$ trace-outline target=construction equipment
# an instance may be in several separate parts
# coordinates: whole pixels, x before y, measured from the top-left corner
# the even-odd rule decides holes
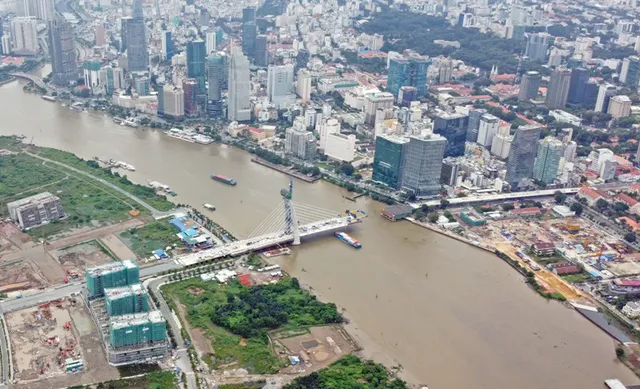
[[[66,322],[63,326],[64,329],[68,331],[70,330],[70,324],[71,324],[70,322]]]

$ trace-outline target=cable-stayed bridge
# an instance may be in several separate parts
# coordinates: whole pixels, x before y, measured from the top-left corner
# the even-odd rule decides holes
[[[293,201],[293,184],[290,180],[289,189],[281,189],[282,202],[258,225],[248,238],[214,247],[210,249],[180,257],[177,261],[184,266],[192,265],[203,261],[229,256],[238,256],[249,252],[262,250],[275,246],[289,244],[298,245],[302,243],[301,239],[344,230],[351,225],[361,222],[366,213],[350,211],[342,212],[329,210]]]

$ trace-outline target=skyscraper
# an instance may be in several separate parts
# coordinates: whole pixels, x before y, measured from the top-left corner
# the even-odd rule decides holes
[[[568,102],[571,104],[583,104],[585,97],[585,88],[589,80],[589,70],[582,68],[573,68],[571,72],[570,84],[568,98]]]
[[[382,183],[394,189],[400,189],[402,183],[403,161],[403,157],[409,142],[408,138],[395,135],[380,135],[376,137],[374,161],[373,166],[372,180],[378,182]]]
[[[286,129],[285,148],[285,153],[290,154],[305,160],[313,160],[316,154],[317,144],[316,139],[312,133],[301,128],[294,127]]]
[[[210,116],[219,117],[222,115],[222,95],[224,75],[228,70],[225,66],[225,61],[223,56],[219,54],[213,54],[208,57],[207,63],[208,81],[208,93],[207,112]]]
[[[615,119],[626,117],[630,115],[631,107],[632,102],[628,96],[623,95],[611,97],[610,101],[607,113],[608,113]]]
[[[24,16],[37,18],[46,22],[52,20],[55,14],[54,1],[52,0],[22,0],[23,12]]]
[[[120,21],[121,25],[120,26],[120,52],[124,52],[127,51],[128,44],[127,40],[128,36],[128,29],[130,22],[131,24],[132,17],[122,17]]]
[[[298,72],[296,91],[297,95],[301,98],[303,103],[307,103],[310,101],[312,80],[311,78],[311,74],[308,70],[304,69],[300,69]]]
[[[412,51],[408,50],[403,55],[395,52],[390,52],[388,56],[388,72],[387,91],[397,97],[401,86],[412,86],[416,87],[418,96],[423,96],[426,91],[426,78],[427,72],[430,62],[428,58],[420,55]]]
[[[562,68],[558,68],[551,75],[546,97],[545,102],[546,106],[550,109],[561,109],[566,106],[569,90],[571,77],[571,73],[568,69]]]
[[[257,35],[255,43],[255,65],[260,66],[268,66],[269,62],[268,42],[266,35]]]
[[[195,79],[190,78],[182,81],[182,88],[184,92],[184,112],[186,116],[192,117],[197,116],[198,112],[198,91],[199,85]]]
[[[244,54],[249,57],[254,57],[255,53],[255,48],[257,32],[256,19],[256,12],[255,7],[248,7],[243,9],[242,39],[242,49]]]
[[[148,51],[146,39],[146,29],[142,5],[142,0],[133,0],[132,18],[127,20],[126,33],[126,41],[128,64],[129,71],[133,72],[138,71],[144,71],[148,69],[149,63]]]
[[[477,142],[478,136],[478,132],[481,118],[483,114],[488,112],[484,109],[472,109],[469,111],[469,115],[467,131],[467,136],[466,140],[470,142]]]
[[[216,52],[217,48],[217,44],[216,33],[215,31],[210,31],[206,33],[206,53],[207,55],[211,55],[212,53]]]
[[[435,116],[434,123],[434,128],[433,132],[442,136],[447,140],[444,157],[456,157],[464,155],[466,137],[468,125],[468,115],[457,113],[440,113]]]
[[[293,87],[293,81],[294,67],[291,63],[287,65],[273,65],[269,66],[268,71],[267,94],[271,102],[277,106],[281,107],[295,102],[295,97]]]
[[[402,190],[403,189],[417,197],[425,197],[437,195],[441,188],[440,180],[442,167],[442,162],[446,145],[446,139],[439,135],[432,134],[424,137],[410,136],[406,151],[403,155]]]
[[[533,178],[545,184],[552,184],[557,176],[561,158],[564,156],[564,144],[559,140],[552,137],[547,137],[544,139],[539,141],[539,143],[533,171]]]
[[[187,76],[196,80],[198,86],[197,91],[198,98],[202,101],[205,99],[206,93],[205,65],[206,57],[206,51],[205,42],[202,40],[188,41],[186,50],[187,54]]]
[[[173,85],[168,84],[163,86],[162,92],[163,96],[162,101],[162,109],[164,116],[179,120],[184,119],[184,91],[180,88]]]
[[[308,50],[303,48],[299,50],[297,55],[296,58],[296,69],[305,68],[306,68],[309,60],[310,54]]]
[[[37,30],[37,20],[33,17],[14,17],[11,22],[11,33],[13,41],[14,53],[24,55],[34,55],[38,53],[39,49]]]
[[[494,137],[498,132],[500,124],[500,119],[497,117],[488,113],[481,115],[479,120],[478,131],[476,141],[480,144],[486,147],[491,147]]]
[[[250,102],[250,81],[249,62],[246,56],[236,47],[232,47],[231,54],[229,60],[229,81],[228,104],[228,110],[227,115],[229,120],[238,121],[247,121],[251,119]]]
[[[624,79],[619,80],[625,83],[628,87],[635,91],[638,87],[640,80],[640,58],[636,56],[630,56],[624,60],[623,67],[625,71]]]
[[[453,71],[453,63],[451,59],[448,58],[442,62],[439,68],[439,76],[438,80],[440,84],[443,84],[448,82],[452,79]]]
[[[594,109],[595,105],[596,105],[599,87],[595,80],[590,80],[585,84],[584,93],[584,98],[582,104],[584,108],[589,109]]]
[[[170,61],[174,54],[173,50],[172,33],[166,30],[161,32],[161,50],[162,60],[166,60]]]
[[[389,110],[393,109],[394,97],[392,94],[384,92],[379,92],[366,95],[364,105],[365,123],[370,125],[374,125],[376,116],[378,109]]]
[[[528,101],[537,97],[539,88],[540,87],[541,77],[539,73],[535,71],[527,71],[523,76],[520,84],[520,88],[518,96],[518,100],[523,101]]]
[[[615,86],[608,84],[602,84],[599,86],[598,93],[596,103],[594,111],[596,112],[605,113],[608,111],[608,107],[610,102],[610,98],[615,94],[616,90]]]
[[[78,79],[78,65],[76,59],[77,56],[73,31],[72,27],[63,18],[56,18],[48,22],[48,44],[52,67],[52,80],[54,84],[65,86]]]
[[[512,189],[517,189],[520,185],[522,180],[532,177],[533,170],[535,159],[537,155],[537,149],[541,131],[540,127],[532,125],[519,126],[516,131],[511,145],[507,163],[506,181],[511,185]]]
[[[548,33],[535,33],[530,35],[526,45],[525,56],[529,57],[531,60],[536,61],[544,62],[545,60],[551,37]]]

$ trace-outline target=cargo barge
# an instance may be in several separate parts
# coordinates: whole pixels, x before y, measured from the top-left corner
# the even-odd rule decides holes
[[[359,241],[351,237],[347,234],[343,232],[336,232],[335,235],[338,239],[344,242],[354,248],[359,249],[362,247],[362,246]]]
[[[290,249],[285,247],[286,248],[281,248],[267,251],[263,252],[264,256],[268,258],[284,255],[288,255],[292,254]]]
[[[213,180],[233,186],[237,185],[237,183],[234,179],[228,178],[224,176],[217,174],[216,175],[212,175],[210,176]]]

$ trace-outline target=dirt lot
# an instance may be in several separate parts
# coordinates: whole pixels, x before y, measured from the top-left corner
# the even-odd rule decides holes
[[[20,290],[25,290],[35,288],[37,288],[48,285],[48,282],[35,265],[29,259],[20,259],[9,262],[0,265],[0,292],[5,293]]]
[[[99,240],[121,260],[130,259],[136,259],[136,254],[132,252],[130,248],[116,236],[114,234],[110,234]]]
[[[11,223],[0,222],[0,237],[7,240],[13,244],[17,248],[31,247],[33,243],[31,242],[31,238],[26,234],[21,231],[18,227]]]
[[[87,268],[94,267],[106,263],[111,262],[115,260],[97,241],[93,240],[88,242],[58,250],[54,250],[50,252],[51,256],[67,271],[70,271],[78,274],[82,276]]]
[[[48,389],[108,380],[118,378],[119,374],[117,370],[107,364],[105,356],[98,333],[92,320],[84,305],[79,301],[75,306],[66,300],[61,303],[62,308],[56,307],[54,303],[49,306],[50,317],[45,308],[32,308],[10,313],[6,317],[12,348],[14,370],[19,389]],[[65,372],[64,365],[61,369],[57,363],[60,352],[59,347],[68,347],[73,349],[67,357],[84,359],[85,367],[84,371],[72,374]],[[54,336],[58,337],[59,345],[48,344],[42,340]],[[63,327],[66,322],[70,322],[70,329],[66,331]],[[39,372],[42,366],[44,372]]]
[[[300,364],[290,366],[284,369],[281,373],[295,373],[315,371],[327,366],[342,356],[349,354],[356,350],[355,345],[341,326],[322,326],[311,328],[309,333],[288,337],[286,332],[272,333],[276,347],[283,345],[287,356],[297,356],[302,360]]]

